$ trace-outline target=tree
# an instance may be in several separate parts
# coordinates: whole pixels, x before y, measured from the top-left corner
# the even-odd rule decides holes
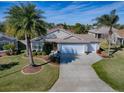
[[[0,22],[0,32],[4,32],[3,33],[5,32],[4,22],[2,22],[4,23]]]
[[[75,33],[79,34],[83,34],[87,33],[90,28],[90,26],[89,25],[85,25],[78,23],[76,23],[73,27],[73,28],[75,31]]]
[[[46,27],[50,29],[55,28],[55,24],[53,23],[46,23]]]
[[[82,33],[82,25],[80,23],[76,23],[73,27],[73,29],[76,31],[73,33],[80,34]]]
[[[115,24],[114,27],[117,29],[124,29],[124,25],[119,24]]]
[[[27,47],[26,47],[29,59],[30,64],[33,66],[35,66],[34,60],[33,59],[31,47],[31,43],[30,39],[35,35],[35,36],[38,35],[45,34],[46,31],[44,27],[45,27],[44,25],[44,21],[42,20],[44,17],[42,15],[44,12],[35,8],[37,7],[33,4],[29,3],[20,3],[19,5],[15,5],[9,8],[7,12],[5,13],[7,14],[6,19],[7,23],[13,28],[15,29],[15,34],[17,35],[21,34],[21,35],[25,36],[26,44]]]
[[[108,54],[110,57],[110,52],[111,40],[111,36],[113,32],[112,31],[112,27],[118,22],[119,18],[118,14],[117,16],[116,14],[116,10],[113,10],[109,13],[111,14],[105,14],[101,16],[96,18],[97,24],[97,26],[106,26],[110,27],[108,35],[108,44],[109,42],[108,46],[109,44],[108,50]]]
[[[63,27],[64,29],[68,29],[68,25],[65,23],[64,22]]]

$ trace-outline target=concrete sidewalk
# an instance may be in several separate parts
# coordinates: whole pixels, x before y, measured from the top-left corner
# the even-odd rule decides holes
[[[97,54],[93,53],[92,54],[86,55],[85,54],[80,56],[74,61],[67,64],[61,64],[60,67],[60,76],[58,80],[55,84],[50,90],[50,92],[113,92],[114,90],[101,80],[99,78],[91,66],[94,63],[100,60],[101,60],[101,56],[100,58]]]

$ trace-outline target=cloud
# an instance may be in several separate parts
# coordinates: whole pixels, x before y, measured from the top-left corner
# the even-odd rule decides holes
[[[42,10],[46,12],[45,13],[44,15],[46,18],[45,20],[49,22],[62,23],[67,22],[65,23],[73,24],[77,22],[86,23],[84,24],[91,23],[93,22],[91,20],[103,14],[109,13],[111,10],[116,9],[118,14],[121,18],[120,19],[122,23],[124,20],[123,18],[124,14],[124,2],[116,2],[118,1],[114,2],[101,2],[89,1],[91,2],[84,1],[86,2],[82,1],[80,1],[66,2],[68,1],[64,2],[61,1],[57,2],[51,2],[43,1],[45,2],[38,1],[40,2],[35,2],[31,1],[37,5],[37,8]],[[6,9],[5,8],[3,5],[2,11]],[[9,4],[10,6],[13,2]],[[0,14],[3,16],[1,13]]]
[[[91,2],[86,3],[76,2],[72,2],[72,3],[65,7],[59,10],[57,10],[49,11],[49,15],[48,20],[52,22],[56,21],[54,22],[58,23],[65,22],[69,23],[80,22],[86,23],[90,23],[92,22],[91,20],[103,14],[108,13],[112,10],[115,9],[117,9],[117,11],[119,15],[122,14],[120,15],[124,14],[124,11],[121,11],[123,10],[124,2],[115,2],[100,6],[98,6],[94,4]],[[120,9],[122,10],[120,11],[119,11]]]
[[[89,3],[84,3],[78,2],[80,3],[76,2],[72,2],[72,3],[60,9],[57,9],[57,10],[52,7],[53,8],[49,10],[49,9],[44,10],[47,12],[45,13],[48,13],[56,15],[57,14],[58,15],[59,14],[72,13],[75,11],[79,11],[81,9],[85,7],[85,8],[88,7]],[[50,6],[49,8],[51,8]]]
[[[80,9],[88,6],[90,4],[88,3],[81,3],[83,4],[76,2],[77,3],[73,2],[72,3],[72,4],[66,7],[59,11],[62,12],[70,12],[71,11],[72,12],[76,10],[80,10]]]
[[[92,9],[84,12],[82,13],[91,14],[102,14],[108,12],[109,12],[114,9],[118,9],[123,7],[124,6],[124,2],[116,2],[114,3],[100,7],[96,8],[97,9]]]

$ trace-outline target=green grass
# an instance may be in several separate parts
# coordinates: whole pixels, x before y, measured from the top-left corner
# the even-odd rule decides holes
[[[28,64],[28,60],[21,57],[23,56],[20,55],[18,56],[11,56],[7,57],[9,56],[1,57],[0,60],[0,64],[5,64],[13,62],[19,62],[19,64],[12,67],[8,69],[2,70],[0,70],[0,91],[48,91],[56,81],[58,79],[59,71],[59,67],[50,65],[48,64],[42,66],[43,69],[39,73],[31,75],[23,75],[20,71],[24,66]],[[39,60],[35,60],[35,63],[40,64],[45,63]]]
[[[119,52],[115,53],[113,58],[104,59],[92,65],[98,75],[101,79],[107,83],[114,89],[118,91],[124,91],[124,50],[120,51],[117,51]]]

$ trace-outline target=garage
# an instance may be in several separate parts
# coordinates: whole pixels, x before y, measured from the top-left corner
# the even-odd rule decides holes
[[[66,44],[62,43],[64,44],[59,44],[59,48],[60,46],[59,51],[63,54],[81,54],[87,52],[96,52],[99,48],[99,44],[98,43],[94,43],[80,44],[75,43],[77,44],[72,43],[74,44]]]
[[[87,44],[76,44],[72,43],[74,44],[60,44],[60,52],[63,54],[80,54],[85,52],[86,50]]]
[[[82,55],[86,52],[87,52],[91,53],[92,51],[92,53],[97,51],[99,48],[99,43],[81,43],[83,44],[79,43],[60,43],[62,44],[58,44],[58,48],[61,54],[60,61],[61,59],[61,63],[66,63],[71,62],[75,60],[77,55]]]

